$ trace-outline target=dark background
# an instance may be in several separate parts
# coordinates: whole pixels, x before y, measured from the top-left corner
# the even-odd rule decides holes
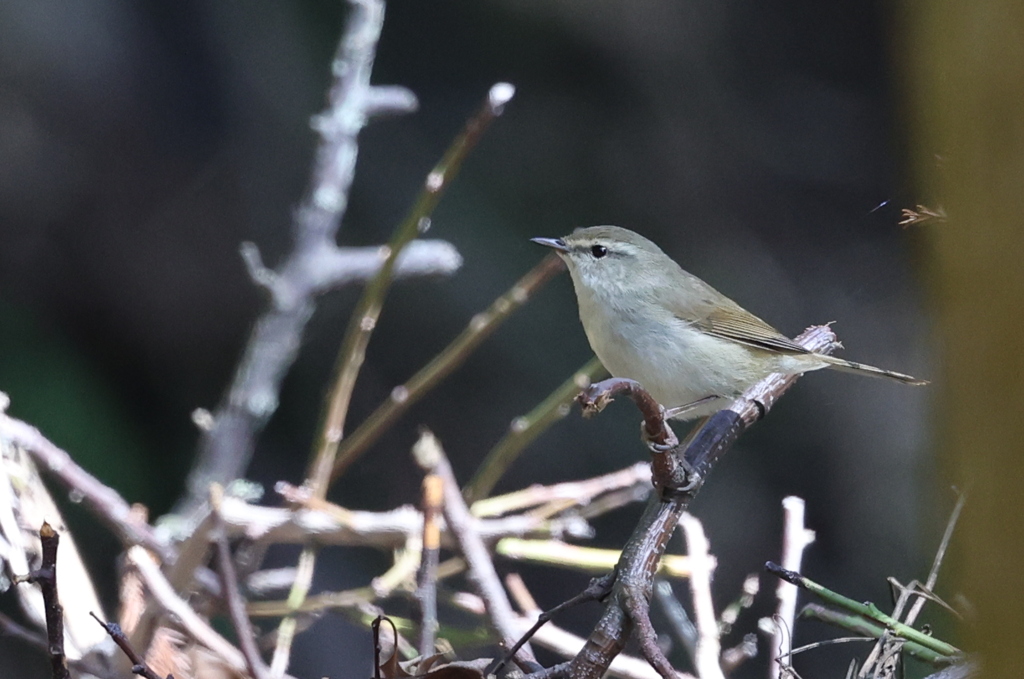
[[[933,345],[914,268],[920,237],[897,226],[899,208],[919,201],[907,178],[903,80],[891,62],[893,17],[875,3],[514,1],[389,4],[374,82],[409,86],[421,100],[418,114],[374,123],[362,134],[357,177],[339,241],[350,245],[382,242],[404,215],[425,175],[492,84],[504,79],[518,86],[517,96],[477,149],[435,214],[431,236],[454,242],[466,263],[453,278],[399,283],[390,296],[358,384],[350,422],[357,423],[542,255],[528,237],[562,235],[581,225],[616,223],[647,234],[685,266],[789,334],[832,320],[850,358],[926,377],[934,377]],[[11,395],[11,413],[33,423],[131,501],[145,502],[157,516],[177,498],[197,441],[189,412],[216,405],[263,300],[244,272],[237,244],[252,239],[275,264],[290,245],[290,216],[307,183],[314,142],[308,118],[321,109],[344,10],[337,2],[7,2],[0,3],[0,389]],[[847,375],[819,373],[806,378],[723,460],[691,510],[703,520],[719,563],[714,591],[719,608],[736,598],[744,576],[779,556],[781,498],[794,493],[808,500],[808,524],[819,536],[804,560],[806,573],[858,600],[889,601],[885,577],[924,578],[952,497],[934,487],[928,404],[943,385],[918,389]],[[383,509],[415,501],[421,477],[407,454],[419,423],[437,431],[464,480],[514,417],[528,410],[591,356],[564,274],[517,314],[463,367],[346,474],[331,497],[349,507]],[[349,289],[323,297],[252,468],[256,479],[300,481],[335,353],[357,290]],[[592,421],[571,415],[534,444],[498,487],[505,490],[607,472],[643,458],[634,410],[620,403]],[[370,668],[370,636],[331,615],[298,639],[292,671],[298,676],[365,677]],[[387,556],[337,550],[324,553],[314,587],[328,590],[363,585],[385,566]],[[84,514],[69,519],[111,603],[116,542]],[[544,607],[583,587],[585,577],[500,563],[522,573]],[[860,646],[807,653],[796,666],[806,676],[838,676]],[[620,546],[639,514],[638,505],[597,521],[599,546]],[[42,677],[45,661],[0,638],[0,662]],[[724,643],[731,646],[771,609],[775,583],[764,576],[758,607]],[[593,605],[561,622],[583,634],[599,610]],[[839,635],[814,623],[801,624],[796,642]],[[763,676],[764,640],[761,656],[742,676]],[[295,554],[282,551],[272,562],[288,564]]]

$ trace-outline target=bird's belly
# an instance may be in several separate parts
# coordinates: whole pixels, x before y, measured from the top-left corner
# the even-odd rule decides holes
[[[636,380],[666,408],[686,405],[710,396],[733,397],[766,375],[755,359],[755,351],[739,344],[710,336],[673,317],[664,322],[650,322],[627,315],[612,317],[607,315],[585,327],[591,345],[600,360],[612,375]],[[690,416],[699,416],[723,407],[727,402],[721,401],[695,412]]]

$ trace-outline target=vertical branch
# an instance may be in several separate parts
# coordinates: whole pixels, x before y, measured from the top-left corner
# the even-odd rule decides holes
[[[424,658],[433,655],[438,626],[437,611],[437,572],[441,537],[439,519],[443,510],[444,498],[443,478],[432,472],[426,475],[423,482],[423,514],[422,553],[417,579],[417,587],[414,594],[420,609],[421,625],[419,647],[420,656]]]
[[[269,671],[262,658],[257,644],[254,629],[245,609],[245,602],[239,592],[237,574],[226,535],[225,523],[220,511],[221,502],[223,498],[223,489],[215,483],[210,489],[211,505],[214,521],[214,538],[218,567],[224,599],[249,673],[253,679],[269,679]]]
[[[789,658],[792,648],[792,639],[798,591],[796,586],[781,579],[777,588],[778,607],[774,621],[774,630],[769,648],[769,679],[779,679],[782,675],[782,665],[779,658]],[[794,496],[789,496],[783,499],[784,530],[783,535],[782,567],[788,570],[800,572],[803,552],[815,539],[815,533],[804,526],[805,504],[802,499]]]
[[[404,88],[370,86],[370,78],[384,15],[384,0],[351,0],[348,21],[332,63],[333,82],[328,95],[328,108],[313,120],[313,127],[321,136],[308,191],[294,216],[295,245],[292,251],[276,272],[262,266],[254,245],[246,244],[242,251],[254,281],[269,290],[272,304],[256,323],[229,390],[200,441],[198,459],[188,478],[188,495],[179,511],[189,509],[206,499],[210,482],[226,483],[242,475],[252,455],[255,438],[277,408],[280,383],[297,354],[304,328],[312,314],[315,296],[330,285],[328,271],[336,267],[339,252],[335,240],[340,222],[346,210],[358,152],[357,137],[372,116],[390,112],[406,112],[416,109],[416,97]]]
[[[712,562],[709,553],[709,544],[700,521],[689,514],[683,514],[680,520],[680,525],[686,538],[687,552],[691,562],[690,588],[693,601],[695,625],[698,633],[694,655],[695,668],[700,679],[724,679],[719,659],[721,654],[718,626],[711,593]]]
[[[47,650],[50,660],[52,679],[71,679],[64,650],[64,611],[59,599],[57,585],[57,552],[59,544],[59,534],[45,521],[39,531],[42,549],[42,559],[40,568],[32,571],[24,580],[39,585],[43,597],[48,641]]]

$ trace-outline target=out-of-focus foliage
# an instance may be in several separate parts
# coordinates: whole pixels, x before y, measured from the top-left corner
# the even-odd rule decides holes
[[[943,348],[941,422],[938,432],[945,470],[969,495],[964,524],[954,546],[956,584],[972,608],[970,639],[982,653],[985,677],[1018,677],[1024,664],[1019,638],[1024,630],[1020,613],[1024,605],[1024,585],[1020,565],[1024,557],[1024,517],[1021,482],[1024,477],[1024,420],[1019,413],[1024,394],[1024,353],[1020,350],[1024,323],[1024,267],[1021,262],[1024,242],[1024,89],[1024,55],[1019,28],[1024,24],[1024,10],[1019,3],[998,1],[985,3],[938,2],[913,5],[915,30],[907,48],[908,80],[914,84],[913,118],[918,144],[916,162],[932,193],[948,210],[950,222],[931,229],[929,236],[929,286],[934,293],[937,325]]]

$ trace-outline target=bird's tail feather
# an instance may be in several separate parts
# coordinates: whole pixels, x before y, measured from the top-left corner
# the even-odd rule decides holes
[[[830,368],[844,372],[856,373],[875,377],[886,378],[913,385],[924,385],[930,383],[926,380],[922,380],[912,376],[893,371],[883,369],[869,365],[855,362],[832,356],[824,355],[820,357],[825,360]]]

